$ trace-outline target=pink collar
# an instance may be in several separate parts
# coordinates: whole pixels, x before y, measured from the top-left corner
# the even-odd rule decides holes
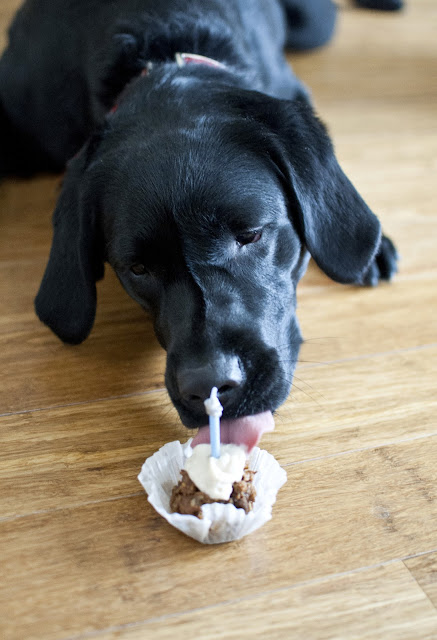
[[[198,64],[213,67],[225,69],[226,67],[223,63],[205,56],[199,54],[187,53],[175,53],[175,60],[178,67],[183,67],[190,64]]]

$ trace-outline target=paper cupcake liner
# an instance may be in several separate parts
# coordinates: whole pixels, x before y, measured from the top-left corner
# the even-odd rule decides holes
[[[148,500],[158,513],[164,517],[170,524],[189,536],[205,544],[215,544],[237,540],[261,527],[272,518],[272,507],[276,500],[277,492],[286,481],[288,475],[271,454],[255,446],[248,459],[250,469],[256,472],[254,482],[257,494],[252,510],[247,515],[243,509],[237,509],[234,505],[217,503],[202,505],[203,518],[171,512],[170,500],[173,487],[178,484],[181,477],[180,472],[184,465],[187,451],[190,447],[191,439],[185,445],[177,441],[169,442],[144,462],[138,479],[148,495]]]

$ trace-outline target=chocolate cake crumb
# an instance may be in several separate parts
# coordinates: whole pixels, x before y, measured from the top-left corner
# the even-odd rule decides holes
[[[256,472],[250,470],[246,464],[241,481],[233,482],[233,490],[229,500],[218,500],[210,498],[208,495],[198,489],[185,470],[181,470],[181,479],[178,484],[173,488],[170,503],[170,508],[177,513],[193,515],[201,519],[203,516],[201,508],[203,504],[209,504],[217,502],[226,504],[229,503],[234,504],[236,508],[242,508],[247,514],[252,510],[254,501],[256,496],[256,490],[253,484],[253,479]]]

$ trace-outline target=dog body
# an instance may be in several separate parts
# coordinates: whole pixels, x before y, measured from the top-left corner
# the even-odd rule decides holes
[[[239,72],[239,81],[247,87],[281,97],[290,98],[298,82],[285,61],[283,53],[286,37],[285,23],[281,6],[277,0],[231,0],[175,0],[160,2],[153,0],[120,0],[116,2],[101,0],[61,0],[54,5],[46,0],[31,0],[22,7],[10,29],[10,43],[0,65],[1,104],[12,120],[48,157],[47,161],[61,170],[103,120],[113,102],[131,78],[140,73],[145,62],[172,62],[177,51],[202,52],[207,56],[221,60]]]
[[[391,277],[396,267],[396,252],[390,241],[381,235],[380,224],[339,167],[326,130],[314,114],[307,90],[292,72],[283,54],[285,45],[312,46],[330,38],[336,13],[330,0],[169,0],[158,2],[150,0],[60,0],[54,5],[46,0],[31,0],[24,5],[11,29],[10,44],[0,63],[0,131],[5,133],[0,162],[4,173],[63,167],[71,156],[55,215],[52,251],[36,302],[37,315],[66,342],[82,342],[93,326],[96,303],[96,281],[103,276],[104,261],[110,262],[127,292],[152,314],[157,337],[167,352],[166,385],[185,425],[198,428],[204,421],[203,400],[216,385],[230,429],[238,430],[245,418],[274,411],[288,395],[301,341],[296,315],[296,288],[311,255],[330,277],[344,283],[371,284]],[[30,152],[17,151],[17,141]]]

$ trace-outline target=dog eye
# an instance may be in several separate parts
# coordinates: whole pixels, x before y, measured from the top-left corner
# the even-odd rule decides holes
[[[143,275],[146,273],[146,269],[143,263],[136,263],[131,266],[130,269],[133,274],[137,276]]]
[[[256,230],[258,231],[253,231],[241,233],[236,236],[236,242],[240,247],[248,244],[252,244],[257,242],[261,239],[262,235],[262,230]]]

